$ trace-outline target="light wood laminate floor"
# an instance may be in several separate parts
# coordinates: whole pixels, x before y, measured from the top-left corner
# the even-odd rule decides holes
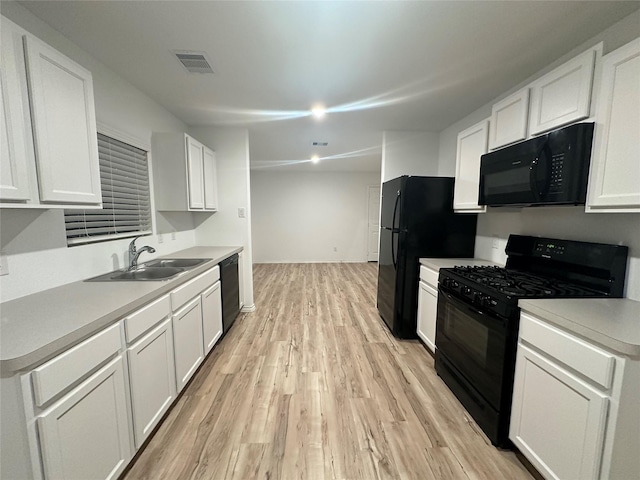
[[[129,479],[364,479],[532,479],[512,453],[494,449],[434,371],[432,358],[419,341],[395,340],[377,314],[376,304],[377,264],[262,264],[254,267],[256,312],[240,315],[230,332],[212,352],[156,433],[124,478]]]

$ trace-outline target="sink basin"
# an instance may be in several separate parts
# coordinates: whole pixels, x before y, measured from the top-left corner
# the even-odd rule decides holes
[[[185,269],[171,266],[163,267],[150,267],[144,266],[135,270],[129,271],[118,271],[92,278],[86,281],[157,281],[169,279],[185,271],[183,270]]]
[[[144,264],[145,267],[162,268],[164,269],[173,267],[182,268],[192,268],[201,264],[207,261],[209,259],[201,259],[182,258],[178,259],[161,259],[149,261]]]

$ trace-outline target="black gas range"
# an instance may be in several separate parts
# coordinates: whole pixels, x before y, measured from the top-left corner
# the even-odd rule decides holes
[[[494,444],[501,447],[509,447],[508,432],[520,310],[518,306],[518,299],[534,298],[623,297],[628,250],[625,246],[611,245],[515,235],[510,235],[506,249],[508,257],[505,267],[457,267],[440,270],[436,335],[436,370]]]

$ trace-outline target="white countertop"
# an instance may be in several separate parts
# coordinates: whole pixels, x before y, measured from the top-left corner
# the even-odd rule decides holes
[[[0,370],[3,376],[32,367],[49,359],[83,340],[161,295],[210,268],[229,256],[242,251],[242,247],[194,247],[159,258],[207,258],[211,260],[172,279],[160,281],[149,281],[75,282],[0,304]]]
[[[420,258],[420,264],[424,265],[437,271],[441,268],[451,268],[457,266],[495,266],[499,264],[491,261],[471,258]]]
[[[634,358],[640,358],[640,302],[627,299],[613,299],[607,298],[595,299],[578,298],[574,299],[542,299],[520,300],[519,305],[521,309],[549,322],[618,353]]]

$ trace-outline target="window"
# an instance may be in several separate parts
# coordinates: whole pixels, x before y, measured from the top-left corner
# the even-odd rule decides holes
[[[65,210],[65,226],[68,246],[135,236],[152,233],[147,152],[102,134],[98,134],[98,147],[103,208],[94,210]]]

